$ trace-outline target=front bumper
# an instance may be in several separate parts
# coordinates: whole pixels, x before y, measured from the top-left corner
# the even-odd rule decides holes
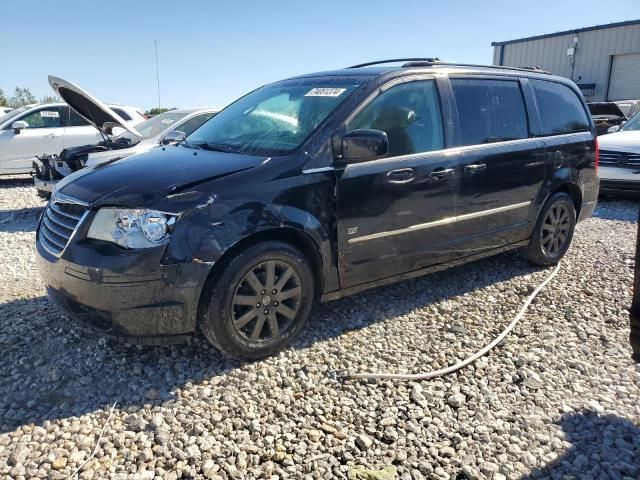
[[[602,178],[600,182],[600,194],[635,196],[640,196],[640,178],[636,181],[616,179],[606,179]]]
[[[34,177],[34,184],[37,190],[51,193],[54,189],[59,180],[42,180],[36,177]]]
[[[139,251],[127,251],[114,245],[83,240],[76,241],[72,240],[60,257],[53,256],[37,239],[36,244],[38,269],[51,299],[70,316],[110,336],[124,338],[134,343],[153,344],[179,343],[190,337],[196,331],[198,300],[211,267],[206,264],[162,264],[164,247]]]

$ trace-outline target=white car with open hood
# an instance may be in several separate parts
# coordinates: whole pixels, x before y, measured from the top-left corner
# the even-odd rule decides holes
[[[32,105],[15,109],[0,118],[0,174],[23,174],[31,172],[34,159],[38,156],[58,154],[62,149],[97,142],[102,139],[102,135],[94,126],[96,122],[91,121],[74,107],[66,103],[52,103]],[[118,121],[118,127],[135,133],[134,126],[146,120],[136,107],[117,105],[105,106]],[[57,79],[50,77],[50,82]]]
[[[156,116],[136,126],[135,130],[130,129],[116,136],[110,134],[119,126],[126,127],[100,102],[76,86],[55,78],[51,83],[58,95],[103,133],[102,141],[65,149],[53,155],[42,156],[33,161],[35,174],[34,183],[39,192],[46,194],[52,191],[58,181],[79,169],[109,162],[145,152],[157,146],[178,142],[189,135],[218,112],[215,108],[175,109]]]

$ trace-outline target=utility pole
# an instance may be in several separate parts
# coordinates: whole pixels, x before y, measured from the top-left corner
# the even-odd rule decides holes
[[[158,55],[158,51],[157,40],[154,40],[155,48],[155,54],[156,70],[157,86],[158,108],[161,108],[160,87],[159,72]]]
[[[634,286],[631,309],[630,310],[630,335],[629,340],[632,347],[632,356],[635,361],[640,362],[640,207],[638,213],[638,228],[636,244],[636,248],[634,272]]]

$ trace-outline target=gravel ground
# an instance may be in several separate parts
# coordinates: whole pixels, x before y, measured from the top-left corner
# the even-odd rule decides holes
[[[56,311],[46,297],[35,270],[33,249],[35,221],[44,204],[24,179],[0,180],[0,442],[0,478],[66,478],[83,464],[79,478],[344,478],[353,464],[377,469],[393,463],[400,479],[640,478],[640,368],[631,362],[627,337],[638,204],[620,201],[602,201],[594,217],[581,224],[559,274],[532,305],[527,315],[498,349],[471,366],[448,377],[420,383],[336,381],[330,374],[335,370],[417,372],[449,365],[482,347],[505,327],[532,289],[551,272],[531,267],[514,252],[316,307],[303,336],[289,350],[261,362],[244,364],[224,359],[200,337],[184,347],[134,347],[95,336]],[[115,407],[94,455],[90,458],[114,403]]]

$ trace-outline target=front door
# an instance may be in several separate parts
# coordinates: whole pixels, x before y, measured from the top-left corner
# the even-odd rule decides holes
[[[445,154],[441,110],[435,80],[416,80],[388,87],[361,109],[347,125],[347,131],[358,129],[376,129],[386,132],[389,140],[389,154],[387,158],[348,165],[341,171],[337,171],[337,196],[340,283],[343,288],[389,277],[446,261],[449,257],[453,233],[452,219],[455,215],[456,192],[460,174],[457,160]]]
[[[453,252],[458,258],[523,240],[528,235],[534,204],[545,178],[545,146],[542,141],[533,137],[529,130],[529,120],[519,79],[451,78],[451,84],[456,106],[460,148],[457,155],[462,169],[456,221],[456,240]]]
[[[58,106],[50,107],[45,106],[22,116],[19,116],[12,121],[24,121],[29,125],[17,133],[9,126],[0,131],[0,164],[2,173],[28,173],[32,168],[32,162],[35,157],[44,154],[59,154],[63,145],[65,107]]]

